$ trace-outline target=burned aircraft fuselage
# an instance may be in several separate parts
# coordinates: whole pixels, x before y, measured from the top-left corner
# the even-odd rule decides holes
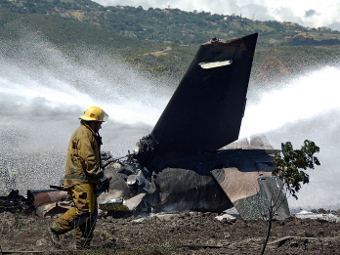
[[[112,176],[110,192],[103,195],[103,201],[107,200],[107,197],[122,197],[125,199],[144,192],[145,196],[142,202],[136,209],[140,211],[163,211],[167,212],[182,211],[200,211],[221,212],[233,206],[233,202],[222,188],[218,181],[212,173],[212,171],[231,169],[237,169],[239,174],[234,175],[235,179],[229,180],[242,186],[240,177],[242,173],[250,174],[252,180],[256,181],[259,176],[268,176],[273,169],[273,164],[272,157],[275,150],[254,148],[250,149],[232,149],[228,148],[213,152],[209,152],[181,156],[173,154],[158,160],[155,159],[156,170],[150,171],[149,169],[142,171],[143,167],[139,165],[135,170],[126,171],[125,167],[130,168],[129,164],[117,167],[111,166],[106,170],[107,174]],[[130,175],[139,175],[141,181],[134,183],[134,186],[129,186],[127,181]],[[260,188],[253,185],[245,196],[254,195]],[[249,185],[249,180],[245,179],[243,186]],[[150,191],[150,185],[154,187]],[[149,182],[153,184],[144,183]]]
[[[214,169],[236,164],[238,152],[216,152],[220,147],[237,139],[246,101],[246,96],[248,84],[257,37],[257,33],[225,43],[218,40],[213,40],[201,46],[185,75],[152,131],[151,134],[141,139],[138,144],[138,152],[135,156],[141,168],[138,173],[131,173],[137,179],[142,178],[151,183],[153,192],[148,192],[143,200],[146,207],[164,211],[171,210],[191,210],[222,211],[232,204],[214,179],[210,171]],[[112,178],[112,190],[117,192],[117,187],[124,188],[124,196],[131,195],[130,190],[125,188],[122,180],[129,181],[128,172],[122,171]]]
[[[259,177],[263,176],[262,182],[266,184],[266,190],[270,190],[265,176],[270,176],[273,169],[272,149],[261,147],[247,148],[237,147],[220,150],[221,147],[238,139],[241,122],[245,110],[246,96],[257,37],[257,33],[227,42],[213,40],[201,46],[189,68],[152,131],[148,136],[142,138],[138,143],[138,151],[133,157],[135,161],[126,162],[116,169],[112,168],[108,173],[112,175],[111,196],[132,197],[137,194],[144,194],[142,198],[134,201],[140,202],[134,210],[173,211],[186,211],[195,210],[220,212],[238,203],[241,211],[245,208],[243,201],[257,202],[267,194],[259,195],[261,183]],[[110,196],[103,197],[103,205],[108,201]],[[244,189],[237,191],[239,187],[250,187]],[[226,178],[230,174],[234,179]],[[231,188],[234,183],[240,184]],[[257,212],[258,216],[263,212]]]

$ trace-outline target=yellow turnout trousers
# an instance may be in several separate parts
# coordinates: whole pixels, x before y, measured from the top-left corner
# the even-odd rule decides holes
[[[72,207],[59,217],[53,222],[51,228],[55,233],[59,234],[63,234],[73,229],[76,229],[77,246],[82,247],[88,246],[93,237],[93,233],[95,226],[97,218],[97,203],[95,194],[94,189],[94,185],[89,183],[84,183],[80,184],[76,184],[68,190],[73,202]]]

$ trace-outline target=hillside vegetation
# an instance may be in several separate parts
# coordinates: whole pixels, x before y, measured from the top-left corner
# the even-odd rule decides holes
[[[260,34],[255,60],[253,73],[255,78],[260,80],[275,78],[317,65],[338,62],[340,54],[340,33],[326,28],[308,28],[289,22],[282,23],[274,21],[255,21],[235,15],[220,15],[203,12],[185,12],[178,9],[147,9],[122,6],[104,7],[89,0],[0,0],[0,39],[2,45],[13,45],[5,49],[5,54],[14,54],[15,45],[28,33],[35,34],[45,38],[59,48],[66,52],[72,52],[72,49],[85,45],[92,48],[103,50],[108,54],[120,55],[126,61],[141,69],[155,74],[181,76],[185,71],[199,45],[214,37],[228,39],[256,32]]]

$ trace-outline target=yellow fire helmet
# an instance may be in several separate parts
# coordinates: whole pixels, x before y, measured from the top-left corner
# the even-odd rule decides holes
[[[108,118],[108,114],[101,108],[97,106],[89,106],[84,113],[80,118],[81,120],[88,121],[92,121],[105,122]]]

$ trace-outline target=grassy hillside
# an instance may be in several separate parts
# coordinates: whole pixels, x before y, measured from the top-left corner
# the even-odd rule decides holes
[[[128,62],[143,70],[157,74],[168,74],[180,77],[190,62],[196,50],[200,44],[214,37],[229,39],[258,31],[260,35],[255,59],[254,76],[259,79],[280,77],[320,63],[330,63],[338,61],[340,56],[340,32],[324,28],[314,29],[306,28],[296,24],[271,21],[264,22],[251,20],[237,16],[217,15],[204,12],[186,12],[176,9],[148,9],[118,6],[114,7],[105,7],[88,0],[1,0],[0,5],[0,44],[13,46],[5,49],[5,54],[12,54],[21,38],[27,33],[36,34],[48,40],[64,51],[71,53],[73,49],[83,45],[104,50],[109,54],[119,54]]]

